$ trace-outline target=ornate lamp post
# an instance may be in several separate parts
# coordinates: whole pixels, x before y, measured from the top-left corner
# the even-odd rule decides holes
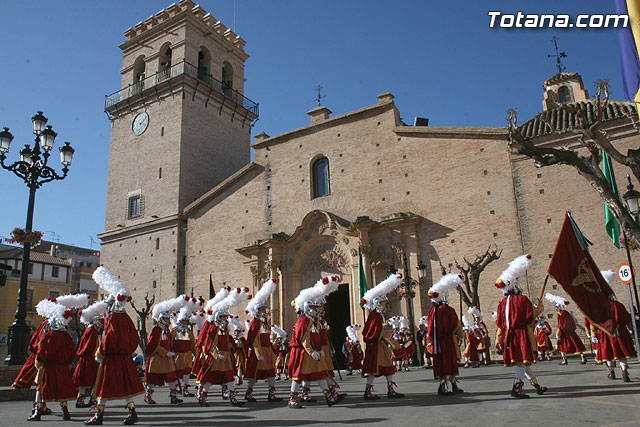
[[[410,332],[413,340],[415,349],[413,357],[414,365],[419,362],[417,353],[419,346],[416,339],[415,320],[413,310],[413,299],[415,296],[414,288],[422,284],[422,282],[426,275],[426,266],[420,261],[418,266],[416,267],[419,281],[414,280],[410,275],[406,254],[403,254],[403,267],[405,274],[399,288],[407,295],[409,310]],[[397,269],[392,265],[389,269],[389,274],[393,274],[397,273]]]
[[[36,190],[45,183],[66,178],[74,151],[68,141],[59,149],[61,162],[63,167],[61,176],[47,164],[57,135],[50,126],[46,126],[47,118],[39,111],[32,118],[35,141],[32,147],[27,144],[20,152],[20,160],[9,165],[5,164],[6,154],[9,150],[13,137],[6,126],[0,133],[0,164],[3,168],[12,172],[23,180],[29,189],[29,196],[25,231],[32,231],[34,204]],[[30,327],[25,323],[26,313],[27,288],[29,269],[31,242],[25,240],[23,251],[20,284],[18,298],[18,306],[15,316],[15,322],[9,327],[8,338],[8,355],[4,363],[11,365],[20,365],[25,362],[27,350],[27,339]]]
[[[629,265],[631,268],[632,284],[635,297],[635,308],[630,286],[628,285],[633,329],[635,338],[636,348],[638,360],[640,360],[640,347],[637,314],[636,310],[640,310],[640,303],[638,299],[638,294],[634,270],[630,254],[628,238],[625,232],[623,234],[625,241],[625,246]],[[624,193],[623,197],[627,205],[627,209],[636,222],[638,222],[638,215],[640,212],[640,192],[635,190],[629,175],[627,175],[628,183],[627,192]]]

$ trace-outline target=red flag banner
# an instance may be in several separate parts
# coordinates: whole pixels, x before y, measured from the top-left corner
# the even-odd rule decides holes
[[[567,213],[560,234],[548,271],[549,275],[555,279],[571,297],[578,307],[590,322],[609,335],[613,335],[615,331],[615,323],[610,312],[609,297],[613,292],[602,276],[599,269],[587,250],[587,241],[582,234],[569,213]]]

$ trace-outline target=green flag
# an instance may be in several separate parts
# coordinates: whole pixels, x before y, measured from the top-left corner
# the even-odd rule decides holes
[[[605,225],[607,233],[611,236],[614,245],[618,248],[620,248],[620,233],[621,235],[620,225],[609,208],[605,201]],[[609,184],[614,194],[620,199],[620,196],[616,182],[612,163],[610,158],[607,153],[603,151],[602,153],[603,159],[603,173]]]
[[[358,281],[360,300],[360,305],[363,310],[364,306],[362,302],[362,298],[363,298],[368,289],[368,285],[366,279],[365,270],[364,270],[362,254],[359,249],[359,270]]]

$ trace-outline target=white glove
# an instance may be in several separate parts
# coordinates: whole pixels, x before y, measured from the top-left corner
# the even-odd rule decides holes
[[[323,350],[320,350],[319,355],[320,353],[320,357],[324,358],[325,356],[325,354]]]
[[[96,362],[100,363],[98,364],[102,363],[102,359],[97,357],[95,358]]]
[[[316,351],[315,350],[311,353],[311,357],[317,361],[321,360],[320,359],[320,354]]]
[[[408,342],[404,344],[405,349],[406,348],[409,348],[411,346],[411,342]]]
[[[175,355],[175,353],[173,352],[167,352],[167,356],[170,357],[176,356]]]
[[[260,356],[256,358],[258,359],[256,360],[260,361],[264,361],[264,357],[262,356]]]
[[[225,358],[224,354],[219,354],[218,356],[218,360],[225,360]]]
[[[592,343],[596,343],[595,344],[599,343],[598,338],[594,337],[591,338]]]

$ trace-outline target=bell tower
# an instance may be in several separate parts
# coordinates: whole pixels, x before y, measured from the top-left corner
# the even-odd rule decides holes
[[[190,290],[184,288],[184,243],[185,222],[182,213],[186,206],[250,162],[250,137],[251,123],[258,118],[258,105],[244,96],[244,63],[250,57],[244,52],[245,41],[210,14],[190,0],[181,0],[123,32],[126,40],[119,46],[123,53],[121,89],[105,97],[105,110],[112,122],[105,225],[105,231],[99,236],[102,241],[102,263],[128,285],[135,299],[147,293],[165,299]]]

